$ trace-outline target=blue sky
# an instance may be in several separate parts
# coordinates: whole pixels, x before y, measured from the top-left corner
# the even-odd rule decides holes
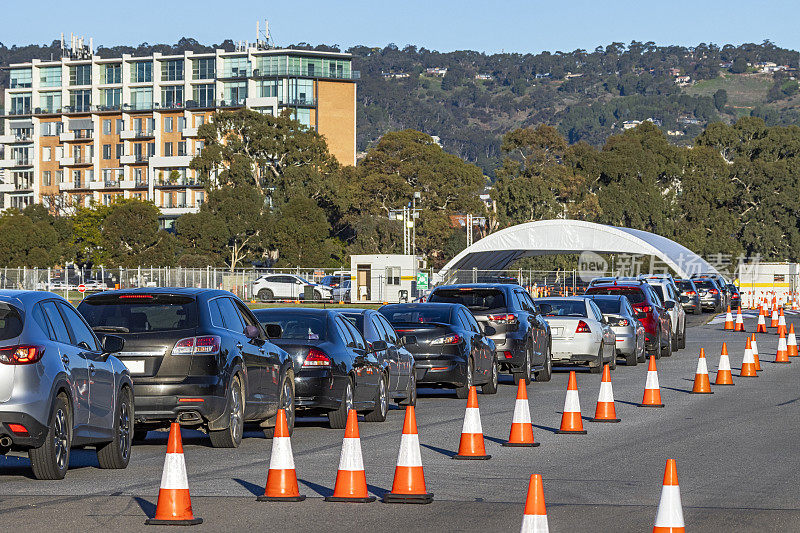
[[[50,42],[62,32],[93,37],[95,45],[173,43],[183,36],[190,36],[207,45],[225,40],[254,40],[256,19],[269,19],[274,39],[280,46],[299,42],[338,44],[344,48],[357,44],[375,46],[412,44],[442,51],[469,49],[491,53],[500,51],[529,52],[588,49],[615,41],[654,41],[659,44],[733,43],[771,41],[782,47],[800,49],[800,34],[795,27],[800,14],[800,2],[787,0],[764,1],[720,0],[620,0],[442,1],[405,0],[389,2],[379,0],[279,2],[248,0],[221,1],[192,0],[138,0],[121,8],[106,0],[79,0],[67,9],[64,0],[35,0],[5,5],[0,42],[6,45]]]

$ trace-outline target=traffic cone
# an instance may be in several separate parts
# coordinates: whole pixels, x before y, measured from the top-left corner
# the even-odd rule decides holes
[[[348,415],[340,458],[339,466],[333,494],[324,499],[329,502],[343,502],[366,503],[374,501],[376,497],[368,495],[359,435],[357,413],[354,409],[350,409]]]
[[[775,363],[787,364],[792,362],[789,360],[786,339],[784,334],[782,333],[779,338],[778,347],[776,355]]]
[[[759,372],[762,370],[760,365],[760,361],[755,332],[751,336],[751,342],[752,352],[755,364],[756,371]]]
[[[758,377],[756,371],[755,362],[753,357],[751,341],[748,337],[746,345],[740,373],[740,377]]]
[[[154,518],[146,520],[145,525],[194,525],[201,524],[203,520],[199,518],[194,518],[192,509],[182,445],[180,427],[177,422],[173,422],[170,427],[168,442],[155,516]]]
[[[794,330],[793,322],[789,326],[789,331],[787,339],[787,353],[789,357],[798,357],[798,346]]]
[[[694,383],[691,393],[696,394],[713,394],[713,391],[711,391],[706,359],[704,349],[701,348],[698,360]]]
[[[773,305],[771,317],[770,328],[777,328],[779,323],[779,317],[776,304],[774,302]]]
[[[742,312],[741,311],[741,306],[740,306],[737,311],[736,319],[735,322],[734,331],[738,331],[743,332],[745,331]]]
[[[727,309],[726,313],[724,326],[724,330],[734,330],[734,324],[731,312],[730,306],[728,306]]]
[[[726,342],[723,342],[719,364],[714,385],[734,385],[732,378],[732,375]]]
[[[530,478],[521,530],[520,533],[549,533],[544,495],[543,490],[542,476],[539,474],[533,474]]]
[[[664,405],[661,401],[660,390],[655,360],[655,356],[651,355],[649,361],[649,365],[647,374],[643,400],[641,404],[638,405],[641,407],[664,407]]]
[[[461,435],[458,454],[452,457],[453,459],[468,460],[487,460],[492,456],[486,454],[478,404],[476,387],[472,386],[469,392],[467,405]]]
[[[777,332],[776,332],[779,336],[781,332],[785,335],[787,331],[786,327],[786,323],[783,309],[781,307],[778,320]]]
[[[756,333],[766,333],[767,331],[765,319],[765,312],[762,306],[759,310],[759,315],[758,319]]]
[[[509,447],[538,447],[540,443],[534,442],[533,427],[531,421],[525,379],[519,381],[509,440],[502,445]]]
[[[414,406],[407,406],[406,409],[399,453],[391,492],[384,494],[383,503],[406,503],[427,504],[433,502],[433,494],[427,492],[425,484]]]
[[[685,533],[685,528],[679,486],[678,482],[676,461],[673,459],[668,459],[666,465],[664,475],[661,495],[654,526],[653,533]]]
[[[792,296],[791,306],[791,310],[793,311],[797,311],[798,309],[797,296],[795,295]]]
[[[570,371],[566,396],[562,415],[561,428],[555,433],[562,434],[585,434],[587,433],[583,428],[579,398],[575,371]]]
[[[596,412],[592,422],[607,422],[614,423],[622,421],[616,417],[614,399],[609,365],[605,364],[603,370],[599,394],[596,408]]]
[[[306,496],[299,494],[298,486],[285,409],[279,409],[272,441],[272,448],[267,480],[264,494],[258,497],[257,501],[270,501],[297,502],[305,500]]]

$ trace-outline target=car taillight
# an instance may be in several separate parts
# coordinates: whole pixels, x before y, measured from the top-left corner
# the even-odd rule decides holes
[[[637,310],[642,312],[649,313],[650,313],[652,309],[650,306],[644,305],[645,306],[636,307]]]
[[[628,326],[629,324],[628,320],[626,319],[619,319],[616,323],[617,326]]]
[[[696,295],[696,292],[694,291],[687,291],[686,294],[688,296],[692,296]]]
[[[19,365],[32,364],[37,362],[42,358],[44,351],[44,347],[33,345],[18,345],[15,346],[0,348],[0,363],[10,365]]]
[[[13,423],[11,423],[7,425],[11,431],[16,434],[23,435],[25,435],[29,433],[27,429],[24,425]]]
[[[330,359],[324,352],[320,350],[315,348],[311,348],[303,364],[303,367],[330,367]]]
[[[515,314],[511,313],[506,313],[504,314],[488,315],[488,319],[491,321],[510,324],[517,323],[517,318]]]
[[[220,352],[221,338],[215,335],[203,336],[184,338],[176,342],[175,347],[171,350],[172,355],[214,355]]]
[[[582,320],[580,320],[577,326],[575,333],[591,333],[591,330],[586,322]]]
[[[449,335],[435,339],[430,344],[439,345],[447,345],[458,344],[461,340],[460,336],[456,334],[451,334],[453,335]]]
[[[708,291],[710,294],[714,294],[714,295],[718,294],[719,291],[716,289],[711,289]]]

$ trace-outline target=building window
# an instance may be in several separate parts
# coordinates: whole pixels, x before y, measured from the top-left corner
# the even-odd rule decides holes
[[[153,105],[153,89],[150,87],[144,87],[140,88],[131,88],[131,109],[152,109]]]
[[[70,86],[76,86],[91,85],[91,70],[92,64],[86,65],[76,65],[70,67]]]
[[[10,70],[10,89],[21,88],[32,88],[32,68],[15,69]]]
[[[173,155],[173,143],[171,142],[165,142],[164,145],[164,156],[168,157]]]
[[[73,170],[73,184],[74,188],[81,188],[82,186],[81,178],[81,174],[80,170]]]
[[[194,126],[195,128],[199,128],[201,126],[205,123],[205,115],[199,114],[198,115],[194,115]]]
[[[121,63],[115,63],[113,64],[107,64],[102,67],[101,74],[101,84],[122,84],[121,67]]]
[[[203,204],[204,200],[204,191],[196,191],[195,194],[195,203],[196,207],[200,207]]]
[[[305,79],[289,80],[289,98],[287,103],[290,105],[314,105],[313,93],[314,94],[313,80]]]
[[[70,91],[70,106],[72,111],[89,111],[91,107],[91,90],[76,90]]]
[[[386,270],[387,282],[386,280],[387,285],[400,285],[401,275],[401,267],[387,267]]]
[[[282,89],[282,83],[277,80],[262,80],[258,82],[259,97],[278,97],[279,87]]]
[[[46,162],[51,161],[52,161],[52,147],[43,147],[42,150],[42,160]]]
[[[187,155],[186,152],[186,141],[181,141],[177,143],[178,148],[178,152],[177,155],[179,156],[183,156]]]
[[[202,85],[195,85],[193,88],[193,99],[197,106],[202,107],[214,107],[215,95],[215,84],[204,84]]]
[[[47,122],[41,124],[41,136],[58,136],[61,132],[63,126],[61,122]]]
[[[124,153],[124,144],[122,143],[117,143],[115,146],[115,157],[116,159],[120,159]]]
[[[115,88],[111,89],[100,89],[100,97],[101,105],[111,109],[118,109],[121,104],[121,88]]]
[[[64,183],[64,174],[63,170],[57,170],[56,173],[56,179],[58,183]]]
[[[164,121],[164,132],[169,133],[173,132],[173,118],[171,117],[166,117],[162,120]]]
[[[44,187],[45,186],[51,186],[52,184],[52,172],[50,171],[43,171],[42,175],[43,181],[42,179]]]
[[[61,111],[62,103],[62,95],[60,91],[55,92],[41,92],[39,99],[42,112],[47,113],[57,113]]]
[[[124,130],[124,120],[122,119],[116,119],[116,133],[119,134]]]
[[[109,194],[103,194],[102,197],[102,202],[104,206],[110,206],[113,202],[113,195]]]
[[[186,126],[186,121],[185,117],[181,116],[177,118],[177,131],[182,131]]]
[[[244,102],[247,96],[247,82],[226,82],[223,86],[223,96],[224,104],[222,105],[236,106],[244,105]]]
[[[62,70],[60,66],[56,66],[52,67],[40,67],[39,70],[40,87],[60,87],[62,84]]]
[[[110,119],[104,119],[103,122],[103,133],[104,135],[108,135],[112,134],[112,120]]]
[[[103,159],[105,160],[109,160],[113,157],[111,157],[112,151],[112,145],[110,144],[104,144],[103,147]]]
[[[11,98],[10,114],[14,115],[31,114],[31,93],[21,93],[12,95]]]
[[[148,157],[151,157],[155,155],[155,144],[154,142],[150,142],[148,143],[147,144],[147,152],[146,152]]]
[[[193,60],[193,80],[206,79],[211,79],[215,78],[215,68],[216,58],[202,58]]]
[[[172,86],[162,87],[161,92],[161,103],[162,107],[171,108],[183,106],[183,85],[179,86]]]
[[[258,75],[261,76],[277,75],[286,74],[287,66],[287,56],[278,56],[271,55],[267,56],[261,56],[257,58]]]
[[[304,108],[294,109],[293,117],[304,126],[311,127],[311,122],[310,109]]]
[[[250,75],[249,70],[250,64],[246,55],[241,57],[229,57],[223,58],[223,78],[244,78]]]
[[[161,62],[161,81],[180,81],[184,79],[184,62],[181,58],[176,60],[167,60]]]
[[[153,65],[152,61],[139,61],[131,63],[131,83],[152,83],[152,69]]]

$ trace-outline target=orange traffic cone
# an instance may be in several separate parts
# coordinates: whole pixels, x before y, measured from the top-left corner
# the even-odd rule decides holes
[[[660,390],[655,360],[655,356],[651,355],[649,361],[649,365],[647,374],[643,400],[641,404],[638,405],[641,407],[664,407],[664,405],[661,401]]]
[[[503,446],[514,447],[538,447],[540,443],[534,442],[533,427],[531,421],[525,380],[519,380],[518,389],[515,403],[510,434],[508,441],[502,444]]]
[[[785,336],[782,332],[779,338],[778,347],[774,363],[778,363],[787,364],[792,362],[789,359],[788,354],[787,345]]]
[[[585,434],[587,433],[583,428],[579,398],[575,371],[570,371],[566,396],[562,415],[561,428],[555,433],[562,434]]]
[[[789,331],[787,339],[787,353],[789,357],[798,357],[798,346],[795,334],[793,323],[789,324]]]
[[[603,370],[600,389],[597,403],[595,417],[590,421],[595,422],[609,422],[614,423],[622,421],[616,417],[614,399],[609,365],[605,364]]]
[[[458,454],[452,459],[471,460],[488,460],[492,456],[486,454],[485,449],[477,397],[477,390],[473,385],[469,392],[467,406],[463,423]]]
[[[758,377],[756,370],[755,363],[752,352],[752,346],[751,341],[748,337],[746,345],[740,373],[740,377]]]
[[[777,307],[775,303],[773,303],[773,305],[771,317],[770,328],[777,328],[779,323],[779,316],[777,311]]]
[[[694,383],[691,393],[696,394],[713,394],[713,391],[711,391],[706,359],[704,349],[701,348],[698,360]]]
[[[759,310],[759,315],[758,319],[756,333],[766,333],[767,331],[765,319],[765,312],[762,306]]]
[[[726,342],[723,342],[718,368],[714,385],[734,385],[732,378],[732,375]]]
[[[406,503],[427,504],[433,502],[433,494],[427,492],[425,484],[414,406],[407,406],[406,409],[403,430],[393,484],[391,492],[384,494],[383,503]]]
[[[329,502],[343,502],[368,503],[375,500],[375,496],[369,496],[367,488],[359,435],[357,413],[354,409],[350,409],[348,415],[340,458],[339,466],[333,494],[324,499]]]
[[[170,427],[167,449],[159,493],[156,512],[154,518],[146,520],[145,525],[192,525],[201,524],[203,520],[199,518],[194,518],[192,509],[182,445],[180,430],[180,426],[177,422],[173,422]]]
[[[675,459],[668,459],[666,464],[662,487],[662,491],[654,526],[653,533],[685,533],[685,526],[683,516],[680,492],[677,475],[677,468]]]
[[[780,335],[782,331],[785,335],[787,331],[786,327],[786,323],[783,309],[781,307],[778,320],[777,332],[775,332],[779,335]]]
[[[727,309],[726,313],[724,326],[724,330],[734,330],[734,323],[731,312],[730,306],[728,306]]]
[[[751,344],[753,357],[755,364],[756,371],[759,372],[762,370],[760,364],[760,362],[758,350],[756,336],[754,332],[751,336]]]
[[[741,310],[741,306],[737,309],[737,313],[735,323],[734,331],[738,331],[743,332],[745,331],[742,312]]]
[[[298,486],[285,409],[279,409],[275,427],[268,475],[264,494],[258,497],[257,501],[270,501],[297,502],[305,500],[306,496],[299,494]]]
[[[533,474],[530,478],[525,507],[522,525],[520,533],[548,533],[548,523],[543,489],[542,476],[539,474]]]

